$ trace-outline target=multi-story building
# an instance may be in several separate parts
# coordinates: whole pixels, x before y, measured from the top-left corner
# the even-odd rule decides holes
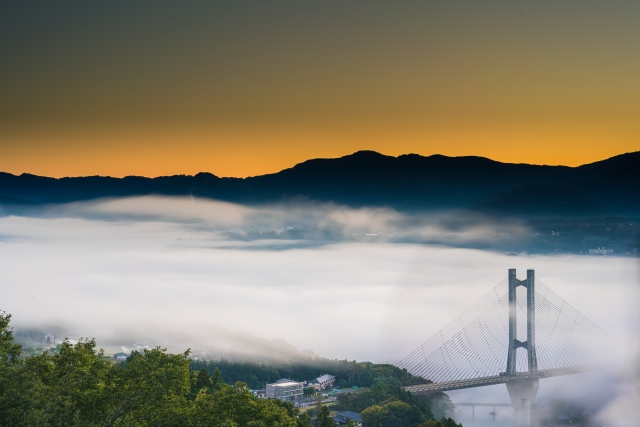
[[[325,390],[332,387],[335,383],[335,377],[328,374],[326,374],[319,377],[308,382],[308,386],[313,388],[317,391]]]
[[[266,397],[271,398],[289,401],[295,400],[303,395],[303,383],[284,378],[284,379],[279,380],[274,383],[266,385]]]

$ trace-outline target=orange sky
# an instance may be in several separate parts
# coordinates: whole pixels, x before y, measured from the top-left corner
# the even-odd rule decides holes
[[[208,171],[220,176],[249,176],[277,171],[312,157],[335,157],[366,149],[393,155],[406,153],[486,156],[500,161],[577,165],[640,149],[640,54],[640,1],[580,2],[418,2],[399,5],[373,1],[305,3],[295,2],[240,2],[182,5],[157,4],[152,11],[144,2],[100,2],[64,7],[45,3],[36,9],[20,3],[0,6],[0,53],[4,59],[0,74],[0,171],[57,176],[94,175],[162,175]]]

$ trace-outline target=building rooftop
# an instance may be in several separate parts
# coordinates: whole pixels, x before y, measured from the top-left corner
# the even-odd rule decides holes
[[[285,386],[301,385],[302,383],[289,379],[285,378],[284,378],[272,383],[272,385]]]
[[[335,379],[335,377],[331,375],[327,374],[321,376],[315,379],[320,383],[333,379]]]
[[[360,414],[356,412],[350,411],[344,411],[339,413],[334,417],[334,421],[338,421],[340,418],[345,419],[354,420],[358,422],[362,422],[362,420]],[[338,418],[338,420],[335,419]]]

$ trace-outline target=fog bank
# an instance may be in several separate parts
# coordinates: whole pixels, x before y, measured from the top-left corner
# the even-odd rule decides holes
[[[344,235],[368,234],[393,222],[395,234],[415,224],[391,210],[352,210],[329,205],[252,208],[224,203],[183,199],[135,198],[53,207],[42,216],[0,216],[0,270],[2,297],[0,308],[12,314],[14,327],[57,328],[70,337],[96,337],[99,344],[113,349],[139,342],[182,350],[188,346],[216,356],[230,351],[258,355],[307,349],[325,357],[390,362],[401,359],[506,277],[508,268],[517,268],[521,279],[527,269],[536,269],[536,277],[613,336],[621,359],[633,357],[637,343],[638,264],[635,258],[572,256],[510,256],[488,251],[382,240],[334,241],[323,235],[294,240],[236,238],[260,230],[285,230],[299,226],[334,227]],[[473,239],[491,234],[491,224],[465,230],[457,236]],[[435,220],[429,226],[433,232],[446,232]],[[481,393],[493,399],[488,387],[484,392],[469,391],[474,399]],[[498,391],[495,398],[504,401],[505,391]],[[605,393],[617,396],[616,385]],[[561,380],[548,380],[551,384],[566,384]]]

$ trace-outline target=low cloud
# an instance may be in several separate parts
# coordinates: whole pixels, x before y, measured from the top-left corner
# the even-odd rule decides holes
[[[571,256],[509,256],[496,252],[427,243],[409,236],[445,236],[462,241],[485,241],[500,233],[500,225],[481,218],[444,217],[410,218],[387,209],[349,209],[332,205],[288,205],[252,207],[186,198],[143,197],[54,206],[33,216],[0,216],[0,271],[3,309],[13,315],[13,324],[20,328],[54,329],[65,335],[97,337],[99,344],[114,350],[137,343],[169,346],[174,352],[191,346],[212,355],[233,352],[257,356],[309,349],[322,356],[392,363],[401,359],[507,276],[507,268],[517,268],[521,278],[530,267],[545,284],[611,334],[616,343],[615,356],[628,359],[637,352],[638,265],[634,258]],[[572,379],[542,381],[540,399],[546,399],[545,391]],[[465,392],[464,399],[491,397],[489,388]],[[629,395],[615,386],[607,394],[610,405],[619,404],[613,397]],[[297,238],[286,238],[291,230],[308,230]]]
[[[513,222],[497,221],[490,218],[467,212],[432,213],[427,216],[407,216],[388,208],[365,208],[355,209],[328,203],[301,202],[252,207],[207,199],[178,197],[133,197],[120,199],[110,199],[35,208],[33,216],[52,218],[77,218],[107,221],[160,222],[181,225],[186,228],[199,232],[199,239],[258,242],[247,247],[260,247],[259,241],[278,240],[283,247],[290,245],[289,240],[307,240],[309,245],[320,245],[335,242],[361,241],[368,242],[423,243],[442,244],[451,246],[488,245],[509,235],[525,234],[529,232],[526,226]],[[273,248],[274,242],[262,242],[269,248]]]

